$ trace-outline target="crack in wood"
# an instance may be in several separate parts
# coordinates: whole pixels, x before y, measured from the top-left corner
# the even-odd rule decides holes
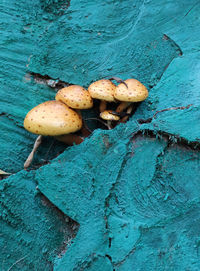
[[[151,121],[155,118],[157,114],[167,111],[176,110],[181,110],[188,109],[192,106],[194,105],[192,104],[190,104],[186,106],[174,107],[167,108],[160,110],[156,111],[154,115],[150,118],[146,119],[139,119],[136,121],[140,124],[151,123]]]
[[[60,89],[71,85],[67,82],[63,81],[58,78],[53,78],[47,75],[43,75],[38,73],[30,72],[30,75],[33,76],[34,79],[36,83],[40,84],[44,84],[52,88],[56,91]]]

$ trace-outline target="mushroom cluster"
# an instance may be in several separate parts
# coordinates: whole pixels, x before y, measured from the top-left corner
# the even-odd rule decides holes
[[[24,120],[24,128],[30,132],[39,135],[36,140],[32,151],[24,164],[24,168],[28,168],[32,161],[34,154],[41,143],[42,139],[42,136],[52,136],[68,145],[79,144],[83,141],[86,136],[91,135],[81,115],[81,110],[93,108],[93,99],[100,99],[100,104],[99,108],[100,114],[100,118],[107,121],[106,125],[108,129],[112,129],[112,122],[114,121],[125,122],[132,111],[132,107],[133,103],[144,101],[148,96],[148,91],[146,87],[136,79],[128,79],[124,81],[115,77],[109,80],[107,79],[98,80],[90,85],[87,90],[78,85],[73,85],[60,89],[57,93],[54,101],[47,101],[35,107],[29,111]],[[120,102],[120,103],[115,110],[107,110],[107,102],[114,103]],[[113,79],[121,84],[116,85],[110,80]],[[80,130],[80,135],[74,133]]]

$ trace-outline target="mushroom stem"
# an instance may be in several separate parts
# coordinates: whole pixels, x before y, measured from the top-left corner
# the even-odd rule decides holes
[[[101,112],[105,111],[107,106],[107,102],[105,100],[101,100],[99,108],[100,112]]]
[[[126,113],[128,114],[132,114],[131,113],[133,109],[133,104],[131,104],[128,108]],[[126,116],[122,118],[120,122],[124,123],[128,120],[129,116]]]
[[[27,169],[30,165],[34,157],[34,155],[40,145],[42,141],[42,135],[40,135],[37,137],[32,150],[24,164],[24,169]]]
[[[107,124],[108,130],[111,130],[112,128],[112,121],[108,120],[107,119]]]
[[[121,102],[120,105],[118,105],[117,109],[116,107],[116,112],[119,113],[123,112],[126,108],[130,106],[131,103],[129,102]]]
[[[74,144],[78,145],[79,144],[83,142],[84,140],[84,138],[80,136],[73,134],[65,134],[67,135],[56,136],[55,139],[64,143],[71,146]]]

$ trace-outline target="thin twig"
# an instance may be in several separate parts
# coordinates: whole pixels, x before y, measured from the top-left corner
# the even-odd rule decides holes
[[[14,263],[12,265],[7,271],[10,271],[13,267],[15,265],[27,257],[27,256],[24,257],[18,260]]]
[[[24,169],[27,169],[30,165],[33,159],[34,155],[36,151],[40,145],[42,141],[42,135],[39,135],[36,140],[35,142],[32,150],[24,164]]]
[[[112,77],[108,79],[110,80],[114,80],[118,83],[123,83],[128,89],[128,86],[125,81],[118,77]]]

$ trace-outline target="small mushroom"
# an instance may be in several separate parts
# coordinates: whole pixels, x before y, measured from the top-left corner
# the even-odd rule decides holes
[[[93,107],[93,100],[89,92],[81,86],[77,85],[71,85],[71,86],[63,88],[59,90],[55,97],[55,99],[64,103],[70,107],[74,109],[77,109],[77,111],[81,117],[81,114],[80,109],[88,109]],[[85,122],[83,120],[83,125],[81,129],[82,134],[86,137],[91,133],[88,129]]]
[[[131,105],[131,103],[136,102],[140,102],[144,100],[148,97],[148,91],[147,89],[142,83],[135,79],[128,79],[124,81],[126,84],[126,85],[122,83],[117,86],[115,91],[114,96],[117,100],[122,101],[122,103],[117,107],[116,112],[119,113],[121,112]],[[130,113],[130,108],[129,111]]]
[[[105,79],[101,79],[103,80],[99,80],[91,84],[88,88],[88,90],[92,98],[98,99],[101,100],[101,101],[99,109],[101,113],[102,112],[106,110],[106,103],[109,102],[116,102],[115,97],[114,99],[114,94],[116,87],[116,85],[109,80]]]
[[[100,117],[105,120],[107,120],[108,129],[112,129],[112,127],[111,122],[114,121],[119,121],[120,119],[120,117],[118,115],[114,114],[111,113],[114,111],[110,110],[106,110],[100,113]]]
[[[91,97],[89,92],[82,87],[78,85],[71,85],[71,86],[60,89],[56,95],[55,99],[58,101],[61,101],[66,104],[70,107],[74,109],[88,109],[93,107],[93,102],[92,97]]]
[[[24,120],[24,128],[30,132],[36,134],[41,135],[37,138],[32,151],[25,163],[24,166],[26,168],[29,166],[33,158],[35,152],[41,143],[42,136],[56,136],[56,139],[59,139],[59,136],[72,133],[77,131],[81,129],[82,125],[82,119],[80,115],[63,103],[59,101],[47,101],[35,107],[29,111]]]
[[[120,119],[121,118],[117,115],[112,113],[114,112],[111,110],[106,110],[100,113],[100,117],[105,120],[114,121],[119,121]]]

